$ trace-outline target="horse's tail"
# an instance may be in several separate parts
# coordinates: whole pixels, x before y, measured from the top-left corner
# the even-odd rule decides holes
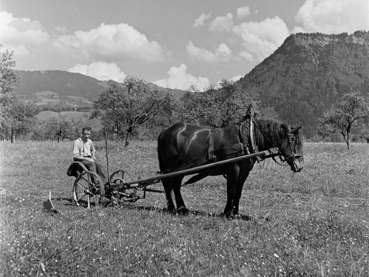
[[[164,173],[164,167],[163,146],[163,135],[164,131],[162,131],[159,135],[158,140],[158,144],[157,151],[158,155],[159,167],[161,173]]]
[[[183,123],[178,123],[161,132],[158,137],[158,145],[157,150],[158,154],[159,166],[161,172],[166,173],[176,166],[178,157],[178,147],[176,139],[177,133],[179,127],[183,126]]]

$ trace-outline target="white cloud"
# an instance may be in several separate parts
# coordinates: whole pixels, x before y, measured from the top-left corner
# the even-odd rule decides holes
[[[235,82],[239,80],[243,77],[245,76],[243,75],[237,75],[232,77],[229,79],[229,80],[233,82]]]
[[[0,41],[4,46],[14,50],[16,55],[25,55],[29,53],[32,47],[36,47],[40,45],[48,42],[50,38],[49,34],[45,31],[43,27],[38,21],[34,21],[28,18],[20,18],[14,17],[11,13],[4,11],[0,11]]]
[[[242,6],[244,7],[239,7],[237,10],[237,17],[241,19],[245,18],[246,17],[251,14],[250,8],[247,6]]]
[[[150,62],[163,60],[164,56],[164,52],[160,44],[155,41],[149,41],[145,34],[141,33],[133,27],[124,23],[107,25],[103,24],[96,28],[86,31],[77,31],[72,35],[61,36],[58,41],[59,45],[71,47],[75,49],[83,49],[88,56],[96,58],[116,59],[133,58],[138,58],[144,61]]]
[[[198,27],[204,25],[206,20],[208,20],[211,16],[211,14],[209,13],[201,13],[201,15],[196,19],[195,20],[194,25],[193,23],[193,27]]]
[[[260,61],[269,55],[278,48],[289,34],[288,28],[286,24],[283,20],[276,16],[272,18],[266,18],[265,20],[258,22],[245,22],[241,24],[234,27],[233,32],[237,35],[243,40],[243,44],[244,50],[240,52],[240,55],[248,60]]]
[[[123,82],[127,75],[123,72],[121,70],[115,63],[95,62],[88,65],[84,65],[78,64],[68,70],[69,72],[80,73],[103,81],[108,80],[113,80],[119,82]]]
[[[303,26],[295,28],[294,32],[298,31],[311,32],[333,33],[350,32],[358,30],[369,30],[369,0],[306,0],[299,10],[295,18],[297,22]]]
[[[213,63],[211,62],[227,61],[230,59],[232,52],[230,48],[224,43],[221,43],[214,52],[208,50],[203,48],[200,48],[196,46],[191,42],[193,41],[189,41],[186,47],[187,52],[191,58],[196,60],[208,62]]]
[[[233,26],[233,16],[231,13],[227,13],[227,15],[223,16],[219,16],[217,17],[210,23],[209,30],[214,31],[231,31]]]
[[[168,78],[166,79],[159,80],[154,83],[160,86],[169,88],[186,90],[190,90],[194,87],[199,90],[204,90],[210,87],[210,82],[207,78],[203,77],[196,77],[187,72],[187,66],[183,64],[179,65],[181,66],[175,67],[171,67],[168,72]]]
[[[244,75],[238,75],[234,76],[228,79],[227,80],[233,83],[234,83],[241,79]],[[223,82],[223,78],[222,80],[218,80],[215,85],[214,88],[217,89],[221,88],[221,83]]]
[[[57,26],[54,28],[56,32],[62,34],[66,34],[68,32],[68,28],[64,26]]]
[[[255,61],[254,60],[254,59],[253,55],[249,52],[245,50],[246,51],[241,51],[239,54],[241,57],[251,62]]]

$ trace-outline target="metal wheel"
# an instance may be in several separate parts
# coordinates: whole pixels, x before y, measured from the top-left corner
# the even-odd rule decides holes
[[[125,171],[120,169],[119,169],[115,171],[110,175],[110,181],[113,182],[114,182],[115,179],[119,179],[123,181],[125,173]]]
[[[83,171],[83,172],[79,174],[75,181],[73,185],[73,197],[76,204],[78,206],[87,204],[87,207],[90,208],[90,206],[91,198],[99,194],[100,191],[99,184],[103,184],[101,179],[96,173],[89,171]]]
[[[110,184],[111,186],[110,195],[114,202],[118,204],[121,204],[125,202],[134,202],[138,200],[139,198],[137,195],[137,188],[126,184],[124,180],[125,175],[125,171],[124,171],[120,169],[113,172],[110,176]]]

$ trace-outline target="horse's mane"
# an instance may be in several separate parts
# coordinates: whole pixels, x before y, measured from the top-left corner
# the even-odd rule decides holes
[[[281,144],[283,137],[284,139],[288,130],[288,126],[278,121],[269,119],[254,119],[255,129],[255,139],[258,146],[262,148],[268,148],[277,146]]]

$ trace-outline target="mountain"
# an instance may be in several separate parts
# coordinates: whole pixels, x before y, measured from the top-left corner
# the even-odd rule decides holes
[[[369,32],[358,31],[352,34],[347,33],[332,35],[318,33],[310,34],[299,33],[289,36],[275,52],[264,60],[236,83],[244,91],[251,94],[255,99],[260,101],[260,108],[265,110],[270,109],[276,112],[280,119],[294,125],[302,125],[306,136],[311,137],[316,134],[319,118],[344,94],[354,90],[358,91],[363,95],[369,98]],[[16,93],[26,99],[32,99],[45,110],[60,111],[60,105],[66,110],[90,110],[94,102],[107,87],[108,83],[81,74],[62,71],[18,71],[19,82]],[[164,94],[168,93],[178,100],[186,101],[185,91],[162,88],[150,83],[152,88]]]
[[[340,96],[353,90],[358,91],[369,98],[369,32],[358,31],[352,34],[345,33],[336,35],[328,35],[319,33],[309,34],[300,33],[289,36],[278,49],[237,82],[243,90],[249,92],[260,101],[262,107],[273,107],[278,114],[281,120],[294,124],[302,125],[306,136],[311,138],[316,132],[319,117],[337,101]]]
[[[18,79],[17,86],[15,93],[21,98],[33,101],[44,110],[58,110],[61,105],[63,110],[87,110],[92,108],[93,102],[98,99],[99,95],[107,89],[108,85],[108,81],[100,81],[91,77],[80,74],[57,70],[43,71],[20,71],[16,71]],[[148,85],[154,90],[156,90],[163,94],[169,93],[178,99],[183,96],[185,92],[180,90],[163,88],[151,83]]]

